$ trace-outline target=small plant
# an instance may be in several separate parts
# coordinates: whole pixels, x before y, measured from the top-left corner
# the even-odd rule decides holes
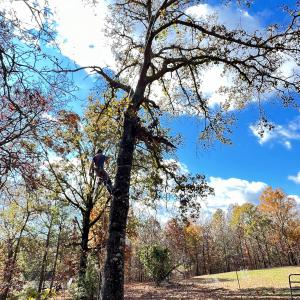
[[[71,293],[73,297],[71,298],[76,299],[87,299],[91,300],[93,299],[97,299],[97,295],[99,294],[99,286],[100,278],[99,273],[95,267],[95,263],[91,257],[90,257],[88,261],[85,277],[82,281],[83,282],[76,282],[71,286],[70,293]]]
[[[37,290],[33,287],[32,286],[28,286],[22,290],[18,296],[18,299],[27,300],[32,300],[37,299],[38,295],[38,294]]]
[[[173,267],[171,261],[170,255],[170,251],[166,247],[158,245],[147,245],[140,250],[139,257],[140,261],[142,262],[147,272],[152,278],[155,282],[158,287],[162,281],[166,279],[174,268]]]
[[[21,300],[34,300],[38,299],[38,292],[35,287],[29,286],[25,288],[24,288],[22,292],[17,295],[16,298],[10,298],[10,300],[18,299]],[[44,289],[41,294],[40,299],[43,300],[50,299],[50,289]],[[53,291],[52,290],[51,297],[55,296],[55,292]]]
[[[44,300],[49,299],[50,295],[50,290],[48,287],[46,290],[45,288],[42,292],[41,296],[41,300]],[[55,292],[53,291],[52,290],[51,296],[55,296]]]

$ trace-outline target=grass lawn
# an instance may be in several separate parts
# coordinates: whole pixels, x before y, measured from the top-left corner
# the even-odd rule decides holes
[[[240,289],[249,289],[261,287],[282,289],[289,288],[288,279],[289,274],[294,273],[300,274],[300,267],[280,267],[282,268],[277,268],[254,270],[243,270],[237,272],[240,283]],[[197,283],[214,285],[221,286],[225,288],[235,290],[239,288],[237,278],[236,272],[229,272],[227,273],[222,273],[218,274],[210,275],[199,276],[192,278],[192,281]],[[300,276],[297,280],[300,281]]]
[[[300,267],[284,267],[258,270],[251,270],[237,271],[240,283],[239,289],[236,272],[223,273],[211,275],[197,276],[190,279],[179,282],[175,284],[166,285],[158,288],[154,287],[153,284],[131,284],[126,286],[126,299],[183,299],[239,299],[290,299],[290,293],[288,281],[288,275],[292,273],[296,273],[300,274]],[[299,297],[294,297],[294,299],[300,299],[300,291],[298,291]],[[297,280],[300,281],[300,276]]]

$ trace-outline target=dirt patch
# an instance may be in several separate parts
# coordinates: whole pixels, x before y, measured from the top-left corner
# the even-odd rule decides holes
[[[216,299],[283,299],[287,300],[290,299],[289,294],[289,290],[285,289],[266,288],[233,290],[215,287],[210,288],[206,285],[185,282],[166,284],[160,287],[155,287],[153,283],[142,284],[138,283],[125,285],[125,300],[150,299],[156,299],[167,300],[171,299],[192,300],[207,299],[205,300]],[[300,297],[296,297],[295,299],[300,299]]]

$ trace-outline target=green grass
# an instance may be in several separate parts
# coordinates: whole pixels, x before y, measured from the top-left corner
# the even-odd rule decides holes
[[[288,276],[292,273],[296,273],[300,274],[300,267],[280,267],[282,268],[277,268],[254,270],[244,270],[236,272],[232,272],[209,275],[199,276],[194,277],[192,281],[197,284],[202,285],[208,288],[219,288],[234,291],[240,291],[252,295],[260,294],[261,295],[286,296],[290,294]],[[240,289],[238,284],[237,273],[240,284]],[[296,280],[300,282],[300,275]],[[296,295],[300,295],[300,291],[298,291]],[[297,287],[300,287],[299,283]]]

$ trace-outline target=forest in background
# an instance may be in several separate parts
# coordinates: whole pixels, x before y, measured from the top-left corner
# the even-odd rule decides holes
[[[100,183],[89,172],[92,157],[97,145],[106,145],[106,153],[110,155],[109,173],[114,171],[115,141],[119,122],[113,116],[118,115],[127,103],[118,101],[108,109],[99,101],[91,97],[89,106],[83,117],[71,112],[60,111],[56,119],[47,119],[47,129],[41,143],[37,144],[33,139],[23,141],[23,146],[38,157],[33,176],[26,177],[22,172],[24,167],[3,183],[1,198],[1,254],[1,288],[14,294],[31,293],[38,295],[45,289],[67,289],[80,298],[84,294],[94,298],[99,292],[108,231],[109,213],[109,195],[104,185]],[[211,214],[201,208],[197,186],[192,179],[187,193],[175,195],[177,191],[173,178],[168,178],[164,173],[153,170],[154,165],[152,156],[138,156],[135,163],[132,190],[132,201],[138,202],[139,206],[132,206],[129,214],[125,252],[125,278],[126,282],[155,280],[158,284],[166,278],[187,278],[196,275],[217,273],[243,269],[256,269],[299,264],[300,227],[299,210],[294,199],[288,196],[280,189],[266,188],[255,205],[250,203],[232,206],[229,211],[217,210]],[[176,209],[171,210],[175,217],[162,225],[155,217],[154,207],[158,210],[166,204],[174,203]],[[185,176],[177,162],[171,160],[164,162],[179,174]],[[195,205],[190,207],[183,204],[190,197],[194,198]],[[153,216],[145,217],[144,210],[148,208],[153,212]],[[78,277],[83,281],[82,285],[78,288]],[[207,195],[214,192],[207,187]]]
[[[218,208],[212,215],[195,219],[183,219],[178,216],[161,225],[154,216],[146,218],[140,216],[141,212],[131,210],[129,215],[125,253],[125,279],[126,283],[155,281],[158,285],[166,279],[173,280],[186,279],[196,275],[210,274],[240,270],[269,268],[280,266],[299,265],[300,219],[299,211],[294,200],[286,195],[282,190],[267,187],[260,197],[258,205],[248,203],[233,206],[226,212]],[[44,298],[52,288],[53,294],[68,290],[73,299],[82,297],[82,293],[91,299],[98,296],[101,279],[101,270],[105,256],[105,242],[107,238],[108,208],[103,208],[105,198],[99,201],[91,211],[88,241],[86,246],[82,220],[70,204],[44,191],[16,193],[13,189],[4,201],[6,210],[1,212],[1,257],[1,288],[9,287],[10,294],[20,297],[38,297],[38,287]],[[80,272],[84,274],[84,284],[79,289],[77,280]],[[83,256],[86,258],[86,265],[82,265]]]

